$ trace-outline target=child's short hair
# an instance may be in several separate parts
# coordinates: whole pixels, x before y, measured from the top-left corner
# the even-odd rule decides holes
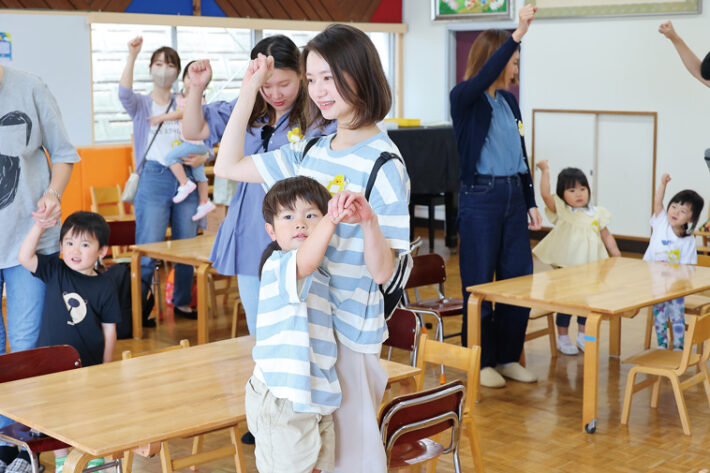
[[[264,198],[263,202],[262,213],[265,221],[273,226],[274,218],[282,208],[293,209],[297,200],[302,200],[316,205],[323,215],[327,214],[328,210],[328,205],[331,195],[325,187],[310,177],[302,176],[296,176],[277,181],[270,189]],[[276,241],[272,241],[263,252],[259,267],[259,274],[260,276],[264,264],[274,251],[281,249]]]
[[[556,193],[558,197],[564,201],[564,194],[565,190],[572,188],[579,184],[587,188],[589,192],[589,196],[591,199],[591,190],[586,176],[581,169],[569,167],[563,169],[559,174],[557,180]]]
[[[670,204],[677,203],[681,205],[688,203],[691,207],[692,214],[691,221],[691,225],[685,224],[685,229],[688,234],[692,233],[697,224],[704,205],[704,200],[697,192],[687,189],[679,192],[672,197],[668,204],[666,210],[670,209]]]
[[[348,125],[355,129],[383,120],[391,108],[392,96],[377,50],[367,34],[352,26],[341,24],[332,24],[308,42],[304,48],[301,57],[301,65],[304,76],[306,72],[306,63],[309,52],[314,52],[323,58],[329,65],[338,91],[345,101],[352,105],[354,112],[353,122]],[[312,117],[322,117],[315,104],[311,102]]]
[[[100,248],[108,245],[110,232],[110,229],[104,217],[97,213],[84,211],[78,211],[68,216],[64,222],[60,231],[60,241],[63,241],[66,234],[70,233],[74,235],[80,235],[85,234],[95,238],[98,242]]]

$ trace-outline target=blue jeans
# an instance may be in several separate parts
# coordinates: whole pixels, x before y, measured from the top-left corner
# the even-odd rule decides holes
[[[21,265],[11,267],[0,269],[0,294],[4,286],[7,295],[6,304],[6,309],[7,328],[0,317],[0,354],[6,354],[6,339],[9,338],[11,352],[16,352],[35,348],[37,342],[40,329],[45,296],[45,283],[34,276]],[[15,422],[0,415],[0,428]]]
[[[259,277],[250,275],[238,274],[237,279],[240,297],[245,311],[249,334],[255,334],[259,295],[260,284]]]
[[[136,244],[159,242],[164,240],[167,227],[171,226],[171,239],[176,240],[196,237],[198,222],[193,222],[192,218],[200,201],[196,192],[190,193],[185,200],[177,204],[172,202],[172,198],[175,194],[179,183],[169,169],[154,161],[147,161],[141,173],[139,184],[134,203],[136,219]],[[194,268],[188,265],[176,264],[175,269],[173,304],[177,306],[188,306],[191,301],[193,272]],[[152,259],[143,257],[141,261],[141,276],[143,283],[144,293],[150,285],[155,263]],[[192,177],[192,168],[186,165],[185,170],[188,177]]]
[[[520,178],[516,175],[508,177],[477,176],[472,186],[462,185],[459,196],[459,211],[457,220],[460,239],[460,272],[463,289],[464,309],[462,345],[467,346],[467,301],[470,294],[464,289],[468,286],[491,282],[495,274],[497,280],[531,274],[533,269],[529,235],[527,224],[527,209]],[[481,367],[492,367],[498,364],[518,361],[522,350],[530,309],[497,303],[493,312],[491,302],[485,301],[481,308],[481,332],[482,354]]]
[[[178,163],[182,163],[181,157],[187,157],[191,154],[204,154],[208,152],[208,148],[203,144],[200,145],[188,142],[184,142],[179,145],[172,148],[165,157],[167,165]],[[204,164],[196,167],[192,167],[192,176],[194,181],[201,182],[207,182],[207,178],[204,169]]]

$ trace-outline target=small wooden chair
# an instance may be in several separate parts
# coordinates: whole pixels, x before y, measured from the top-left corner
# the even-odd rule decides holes
[[[115,186],[96,187],[92,186],[90,188],[91,202],[91,211],[99,214],[105,217],[115,216],[124,217],[126,216],[125,206],[121,199],[121,190],[120,185],[116,184]]]
[[[710,378],[707,366],[707,362],[710,357],[710,308],[705,308],[701,316],[692,315],[688,317],[688,328],[686,332],[685,344],[683,352],[660,349],[647,350],[624,361],[634,364],[629,373],[627,382],[621,419],[621,424],[626,425],[629,419],[631,403],[633,394],[652,385],[651,408],[657,408],[659,398],[661,377],[667,377],[671,382],[684,434],[691,435],[688,415],[683,395],[683,391],[698,384],[703,383],[707,398],[710,404]],[[688,367],[696,366],[699,371],[681,382],[680,377],[688,373]],[[692,353],[693,345],[703,343],[702,353]],[[641,373],[649,375],[645,380],[639,383],[635,383],[635,377]]]
[[[536,320],[542,318],[546,318],[547,326],[533,331],[527,332],[524,340],[525,342],[533,340],[541,337],[548,336],[551,350],[551,357],[555,358],[557,355],[556,332],[555,327],[554,313],[543,309],[531,309],[530,311],[529,320]],[[520,359],[520,364],[525,366],[525,350],[523,346]]]
[[[78,351],[69,345],[60,345],[33,349],[7,354],[0,356],[0,383],[8,382],[82,367]],[[16,421],[0,429],[0,440],[24,449],[29,452],[33,473],[39,473],[38,453],[45,452],[71,447],[71,446],[61,441],[43,434],[38,435],[27,426]]]
[[[417,366],[422,369],[417,382],[417,390],[423,390],[426,364],[440,364],[466,372],[466,389],[465,402],[462,420],[464,432],[468,437],[476,471],[480,473],[484,471],[481,449],[473,417],[473,407],[478,395],[478,389],[480,374],[480,361],[481,349],[478,345],[468,348],[427,339],[427,334],[422,334],[420,338],[417,361]],[[435,468],[435,460],[434,459],[431,466],[433,472]]]
[[[438,340],[442,341],[447,338],[461,336],[462,332],[444,335],[443,321],[444,317],[463,315],[463,298],[446,298],[444,285],[446,278],[445,262],[441,256],[435,253],[413,256],[414,264],[407,283],[405,289],[414,289],[415,295],[415,301],[410,301],[406,290],[403,297],[405,308],[419,314],[426,314],[433,315],[437,321],[437,329],[435,335]],[[424,286],[436,286],[438,299],[420,299],[418,289]]]
[[[400,396],[389,402],[380,415],[380,430],[387,457],[388,469],[406,468],[429,461],[444,453],[453,453],[455,472],[460,473],[459,443],[463,402],[466,389],[460,381],[456,381],[425,391]],[[450,428],[451,436],[449,445],[446,447],[428,437],[437,436]]]

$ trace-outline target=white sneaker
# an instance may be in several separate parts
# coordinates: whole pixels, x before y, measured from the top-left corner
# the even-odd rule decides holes
[[[505,377],[521,382],[530,383],[537,381],[537,376],[531,371],[521,365],[517,362],[509,362],[511,363],[500,364],[495,367],[496,371]]]
[[[204,217],[210,212],[216,209],[216,206],[209,199],[207,202],[198,206],[196,212],[192,217],[192,221],[198,221]]]
[[[492,367],[486,367],[481,369],[480,376],[480,382],[482,386],[490,388],[501,388],[505,386],[506,382],[502,376]]]
[[[557,347],[560,352],[566,355],[577,355],[578,351],[577,347],[572,343],[568,335],[562,335],[557,337]]]
[[[576,344],[580,351],[584,353],[585,347],[585,335],[582,333],[578,333],[576,340]]]
[[[172,199],[174,203],[179,203],[185,200],[190,193],[196,189],[196,185],[193,181],[189,180],[183,185],[178,187],[176,194]]]

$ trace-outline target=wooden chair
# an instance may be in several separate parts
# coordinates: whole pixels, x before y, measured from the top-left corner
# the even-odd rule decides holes
[[[710,308],[706,308],[701,316],[692,315],[688,317],[688,328],[686,332],[685,346],[682,352],[670,350],[657,349],[647,350],[624,361],[634,364],[629,373],[627,382],[621,419],[621,424],[628,425],[631,403],[633,394],[652,385],[651,408],[657,408],[659,398],[661,377],[667,377],[671,382],[684,434],[690,435],[689,419],[683,395],[683,391],[698,384],[703,383],[707,399],[710,404],[710,378],[707,366],[707,362],[710,357]],[[693,366],[698,367],[698,372],[681,381],[681,376],[688,374],[688,368]],[[704,344],[702,353],[692,353],[692,346],[700,343]],[[635,383],[636,376],[641,373],[648,374],[647,378],[639,383]]]
[[[380,430],[387,457],[388,469],[406,468],[429,461],[444,453],[453,453],[455,472],[460,473],[459,442],[462,417],[462,408],[466,389],[460,381],[456,381],[425,391],[400,396],[389,402],[380,415]],[[451,431],[450,444],[446,447],[428,437],[438,436],[449,428]]]
[[[696,294],[692,294],[685,297],[685,315],[699,315],[705,307],[710,306],[710,294],[704,293],[700,293]],[[651,341],[654,331],[654,319],[651,308],[649,306],[648,310],[644,341],[644,349],[648,350],[651,346]],[[697,266],[710,267],[710,255],[697,254]],[[672,343],[672,329],[669,333],[669,344]]]
[[[546,318],[547,326],[533,331],[527,332],[525,336],[525,342],[533,340],[541,337],[548,336],[550,345],[551,357],[555,358],[557,356],[556,333],[555,326],[554,313],[546,310],[538,309],[531,309],[529,317],[529,320],[536,320],[542,318]],[[525,366],[525,350],[523,346],[520,361],[521,365]]]
[[[105,217],[115,216],[122,217],[126,216],[125,206],[121,199],[121,190],[120,185],[116,184],[115,186],[98,187],[90,186],[91,204],[91,211],[99,214]]]
[[[478,390],[480,370],[480,360],[481,350],[479,346],[468,348],[427,339],[427,334],[422,334],[420,338],[417,361],[417,366],[422,369],[417,382],[418,391],[423,389],[426,364],[440,364],[466,372],[466,389],[465,402],[462,420],[464,432],[468,437],[476,471],[480,473],[484,471],[481,449],[473,417],[473,407],[478,395]],[[435,459],[431,466],[435,469]]]
[[[441,256],[435,253],[424,255],[413,256],[414,264],[405,289],[414,289],[415,295],[415,301],[410,301],[406,290],[403,297],[405,308],[419,314],[426,314],[433,315],[437,321],[436,337],[440,342],[447,338],[462,336],[462,331],[444,336],[443,317],[463,315],[463,298],[446,298],[444,285],[446,278],[445,262]],[[420,299],[418,289],[424,286],[436,286],[438,299]]]
[[[66,345],[55,346],[39,348],[7,354],[0,356],[0,383],[8,382],[82,367],[78,352],[73,347]],[[30,453],[31,464],[33,473],[39,473],[38,453],[45,452],[71,447],[70,445],[48,436],[34,432],[26,425],[17,422],[8,425],[0,429],[0,440],[24,449]]]

